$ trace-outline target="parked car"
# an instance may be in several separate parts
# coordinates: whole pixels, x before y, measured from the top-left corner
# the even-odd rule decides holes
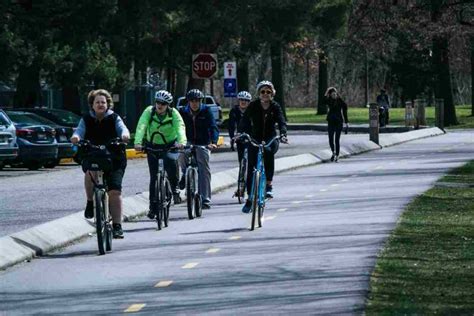
[[[67,127],[76,128],[81,118],[82,117],[70,111],[58,109],[42,108],[19,108],[18,110],[34,113],[51,121],[52,121],[58,125]]]
[[[222,124],[223,120],[222,109],[220,105],[215,101],[214,97],[210,95],[206,95],[203,101],[203,103],[207,105],[210,109],[213,115],[217,125],[219,126]],[[182,107],[183,107],[188,103],[186,97],[179,97],[176,102],[176,107],[178,110]]]
[[[9,118],[4,111],[0,109],[0,171],[7,161],[16,159],[18,155],[18,147],[16,139],[16,131],[15,127],[13,123]]]
[[[40,122],[41,118],[34,114],[28,112],[8,110],[6,113],[15,126],[16,130],[17,141],[19,148],[19,154],[17,158],[7,162],[11,165],[23,165],[32,171],[40,168],[43,166],[56,166],[58,159],[58,144],[56,140],[56,130],[52,127]]]

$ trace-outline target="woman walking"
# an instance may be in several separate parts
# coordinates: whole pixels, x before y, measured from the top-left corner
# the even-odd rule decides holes
[[[339,155],[340,149],[340,138],[344,123],[347,130],[348,127],[347,105],[338,94],[336,88],[330,86],[325,93],[325,102],[328,108],[327,120],[328,122],[328,131],[329,141],[330,147],[332,152],[331,161],[338,162]]]

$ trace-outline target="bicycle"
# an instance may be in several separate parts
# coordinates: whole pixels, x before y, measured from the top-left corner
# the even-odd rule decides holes
[[[243,203],[245,195],[247,180],[248,155],[248,147],[246,146],[243,153],[242,158],[239,164],[239,172],[237,180],[237,189],[234,194],[233,197],[237,197],[238,199],[238,203],[241,204]]]
[[[99,254],[103,255],[108,251],[112,251],[112,241],[113,237],[112,228],[112,218],[109,209],[109,204],[108,189],[104,173],[112,171],[112,159],[113,155],[108,151],[107,147],[112,146],[125,146],[119,139],[114,139],[107,145],[94,145],[85,139],[79,142],[78,147],[82,149],[84,153],[81,157],[81,163],[84,169],[90,176],[94,186],[93,188],[94,196],[93,202],[94,204],[94,218],[96,226]]]
[[[196,148],[202,148],[207,149],[207,146],[189,145],[184,147],[184,151],[186,164],[185,179],[185,187],[187,204],[188,218],[191,220],[197,217],[202,217],[202,198],[198,191],[198,168],[196,154]]]
[[[254,231],[256,224],[258,227],[262,227],[262,219],[265,206],[266,198],[266,180],[263,156],[265,148],[269,148],[280,137],[276,136],[274,137],[266,144],[263,140],[260,144],[250,137],[250,135],[244,133],[237,138],[244,139],[248,140],[250,145],[258,148],[257,161],[256,165],[253,171],[252,182],[251,190],[249,198],[251,201],[251,211],[252,215],[250,231]]]
[[[155,188],[155,192],[153,200],[151,200],[151,204],[155,209],[151,210],[156,216],[157,227],[160,231],[163,226],[168,228],[169,214],[172,197],[172,191],[170,183],[166,172],[164,166],[163,154],[165,154],[174,149],[173,147],[166,149],[158,149],[154,148],[149,144],[145,144],[144,150],[147,154],[151,154],[154,158],[158,160],[157,180],[156,180],[154,188]]]

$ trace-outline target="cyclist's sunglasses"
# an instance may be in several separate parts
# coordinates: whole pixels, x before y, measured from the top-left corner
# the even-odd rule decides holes
[[[267,94],[271,95],[273,92],[274,91],[268,90],[262,90],[261,89],[260,94]]]
[[[162,106],[166,106],[169,104],[167,103],[158,101],[154,102],[156,103],[156,105]]]

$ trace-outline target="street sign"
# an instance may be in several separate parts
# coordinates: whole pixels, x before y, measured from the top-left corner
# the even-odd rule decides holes
[[[236,62],[225,62],[224,65],[224,79],[233,79],[237,78],[237,73]]]
[[[214,77],[217,72],[218,68],[217,55],[215,54],[202,53],[200,54],[194,54],[192,60],[192,77],[196,79],[206,79]]]
[[[227,78],[229,79],[224,79],[224,97],[230,98],[235,97],[236,97],[237,93],[237,79],[235,78]]]

